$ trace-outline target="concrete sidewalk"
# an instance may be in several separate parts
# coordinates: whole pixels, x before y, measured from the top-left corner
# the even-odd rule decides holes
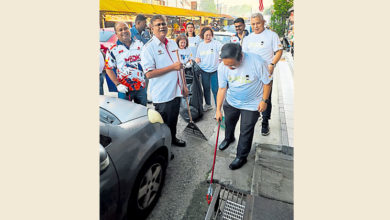
[[[227,168],[236,156],[237,146],[240,128],[240,120],[237,124],[235,131],[235,135],[236,141],[231,144],[228,149],[222,151],[218,150],[217,153],[214,174],[214,181],[248,193],[249,194],[260,197],[257,201],[262,201],[261,204],[266,205],[272,204],[273,208],[256,207],[254,208],[265,212],[262,219],[293,219],[293,120],[293,66],[291,54],[284,51],[284,54],[274,71],[274,76],[272,100],[272,111],[270,123],[270,129],[271,133],[267,136],[261,136],[261,118],[256,125],[252,148],[248,157],[248,161],[242,168],[233,171]],[[215,147],[217,128],[216,126],[214,133],[209,139],[209,144]],[[225,130],[221,127],[219,136],[218,145],[224,140]],[[211,172],[207,179],[211,179]],[[281,209],[284,214],[280,215]],[[279,218],[276,216],[284,216]]]

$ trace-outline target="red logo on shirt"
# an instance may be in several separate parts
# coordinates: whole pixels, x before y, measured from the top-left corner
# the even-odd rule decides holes
[[[118,52],[119,54],[123,52],[123,50],[121,50]]]
[[[125,58],[125,62],[132,62],[140,60],[140,55],[135,55],[131,56],[127,58]]]

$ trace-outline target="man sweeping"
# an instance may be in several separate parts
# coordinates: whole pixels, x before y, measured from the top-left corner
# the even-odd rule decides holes
[[[234,133],[235,127],[241,115],[240,134],[237,147],[237,152],[236,157],[228,167],[233,170],[240,168],[247,162],[247,158],[250,151],[253,139],[255,125],[261,113],[267,108],[268,100],[271,88],[270,83],[273,75],[269,74],[267,64],[259,55],[251,53],[243,53],[240,44],[228,43],[223,46],[221,50],[221,58],[223,62],[220,63],[218,69],[218,77],[219,89],[217,95],[217,101],[216,118],[218,121],[222,120],[221,106],[223,105],[225,116],[225,138],[219,146],[219,150],[224,150],[235,140]]]

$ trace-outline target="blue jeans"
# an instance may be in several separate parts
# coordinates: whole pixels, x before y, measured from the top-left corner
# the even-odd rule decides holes
[[[202,71],[201,74],[203,90],[204,90],[204,95],[205,101],[207,105],[211,105],[210,88],[210,83],[211,85],[211,89],[214,96],[215,106],[216,104],[216,98],[218,90],[218,76],[217,71],[210,73]]]
[[[140,104],[146,106],[147,104],[147,92],[146,88],[141,88],[140,90],[136,91],[130,91],[125,94],[125,93],[118,92],[118,98],[124,99],[126,100],[133,101],[133,99],[135,103]]]

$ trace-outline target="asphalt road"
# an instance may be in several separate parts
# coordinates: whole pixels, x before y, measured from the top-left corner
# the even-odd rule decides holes
[[[163,220],[204,219],[208,206],[206,200],[207,189],[209,185],[206,181],[208,175],[211,170],[215,144],[215,140],[211,140],[207,141],[189,136],[182,132],[188,123],[179,116],[178,129],[177,137],[183,139],[187,142],[187,146],[183,148],[173,146],[172,151],[175,157],[170,163],[168,167],[165,183],[161,196],[156,206],[147,219],[150,220]],[[205,113],[200,121],[196,122],[196,124],[207,138],[211,137],[217,124],[213,118],[215,114],[215,106],[214,109]]]

